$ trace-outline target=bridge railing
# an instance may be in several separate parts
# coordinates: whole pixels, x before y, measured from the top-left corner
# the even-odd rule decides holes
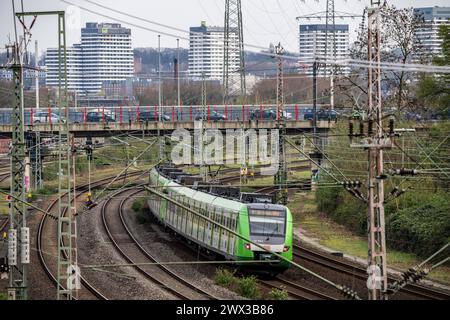
[[[38,110],[33,108],[24,110],[25,124],[30,125],[37,123],[52,123],[57,121],[60,116],[72,123],[106,123],[110,122],[123,123],[147,122],[159,121],[158,110],[158,106],[117,106],[119,107],[70,108],[67,113],[64,110],[61,115],[57,107],[41,108]],[[213,122],[216,121],[237,121],[260,120],[277,120],[276,105],[208,105],[204,116],[204,120]],[[190,122],[195,120],[199,120],[202,116],[202,106],[194,105],[190,106],[162,106],[162,121]],[[287,121],[299,121],[312,119],[312,105],[288,104],[285,107],[285,117]],[[12,110],[7,108],[0,108],[0,124],[11,124],[11,114]],[[328,109],[328,105],[321,105],[318,109]],[[333,116],[329,120],[336,120]]]

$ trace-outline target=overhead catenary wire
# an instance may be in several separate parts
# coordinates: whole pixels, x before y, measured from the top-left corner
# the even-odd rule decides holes
[[[429,65],[416,64],[390,63],[383,62],[380,64],[381,69],[388,70],[413,71],[416,72],[418,71],[430,73],[450,73],[450,67],[444,67]],[[184,37],[179,35],[150,28],[122,19],[116,18],[82,6],[66,0],[59,0],[62,2],[78,7],[83,10],[94,14],[142,29],[152,32],[184,40],[189,41],[189,37]],[[353,66],[367,68],[374,68],[378,67],[367,60],[345,59],[325,59],[321,56],[316,57],[317,62],[324,63],[329,63],[339,65]],[[263,50],[267,50],[267,48],[251,44],[244,43],[245,46],[255,49]],[[298,55],[280,55],[285,59],[300,60]],[[262,55],[273,56],[278,56],[276,53],[263,52],[257,52]],[[179,32],[181,29],[169,25],[165,25],[165,27]],[[130,15],[124,12],[120,12],[120,14],[137,19],[134,15]],[[159,26],[160,23],[146,19],[148,23],[158,24]],[[184,30],[182,33],[189,34],[189,31]],[[109,10],[111,7],[103,6]]]

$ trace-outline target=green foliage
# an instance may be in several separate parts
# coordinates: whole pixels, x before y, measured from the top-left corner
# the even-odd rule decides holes
[[[40,195],[50,195],[54,194],[58,192],[58,188],[56,187],[44,187],[40,189],[38,189],[35,193],[35,194]]]
[[[145,199],[143,198],[139,198],[135,200],[134,201],[132,205],[132,209],[136,212],[142,212],[144,208],[145,204]]]
[[[279,289],[275,288],[269,292],[269,298],[272,300],[288,300],[289,296],[287,291],[283,289]]]
[[[418,85],[417,95],[427,107],[431,107],[440,113],[445,117],[448,117],[450,110],[450,75],[442,75],[438,77],[432,75],[422,77]],[[450,65],[450,26],[446,25],[441,25],[439,31],[439,36],[442,40],[442,55],[434,58],[432,63],[442,66]]]
[[[136,218],[139,224],[144,224],[148,222],[149,218],[148,214],[145,209],[146,209],[146,203],[144,198],[139,198],[135,200],[134,200],[132,204],[132,208],[133,210],[136,214]]]
[[[408,252],[414,252],[421,256],[428,256],[438,248],[441,247],[450,240],[450,199],[447,193],[441,192],[434,193],[430,192],[423,192],[419,194],[405,196],[401,204],[403,209],[394,212],[389,206],[386,224],[387,235],[390,242],[394,244],[396,248]]]
[[[243,277],[238,280],[237,287],[237,291],[241,296],[246,297],[252,299],[258,299],[261,295],[261,293],[257,282],[257,278],[256,277],[252,275],[253,276]]]
[[[362,233],[366,231],[365,205],[360,201],[341,188],[329,187],[325,186],[323,187],[318,187],[316,194],[316,202],[317,200],[319,210],[326,213],[335,221],[350,228],[352,230],[358,233]]]
[[[222,268],[217,268],[215,272],[214,280],[218,285],[229,288],[231,286],[236,282],[236,280],[234,276],[234,273],[229,271],[229,270]]]

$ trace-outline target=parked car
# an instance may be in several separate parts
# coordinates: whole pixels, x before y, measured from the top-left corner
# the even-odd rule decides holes
[[[332,121],[336,121],[338,113],[334,110],[328,110],[318,109],[317,112],[317,119],[318,121],[323,120],[323,121],[327,120]],[[313,109],[306,109],[304,116],[304,120],[313,120],[314,116],[314,114]]]
[[[212,111],[209,116],[209,120],[212,121],[223,121],[227,119],[227,117],[223,114],[220,113],[216,111]],[[200,113],[195,116],[195,120],[198,121],[202,119],[202,114]],[[208,114],[206,113],[207,114],[203,114],[203,120],[208,120]]]
[[[159,113],[156,111],[144,111],[139,113],[139,120],[140,122],[144,122],[149,121],[149,122],[154,121],[159,121]],[[170,117],[167,115],[164,114],[164,113],[161,115],[161,119],[163,122],[170,121]]]
[[[86,121],[89,122],[115,122],[115,119],[110,115],[109,114],[95,111],[90,111],[92,112],[88,112],[86,116]]]
[[[42,112],[38,112],[33,115],[33,122],[36,123],[58,123],[60,120],[61,118],[62,122],[65,122],[65,119],[54,113]]]
[[[262,118],[264,120],[272,120],[277,118],[277,115],[275,110],[271,109],[263,109],[262,112],[262,117],[261,115],[261,111],[260,109],[257,109],[253,110],[250,116],[251,120],[258,120]]]

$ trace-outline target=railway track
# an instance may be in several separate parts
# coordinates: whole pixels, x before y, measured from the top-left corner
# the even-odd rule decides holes
[[[0,173],[0,183],[6,180],[10,177],[10,174],[8,173]]]
[[[117,204],[113,204],[114,198],[110,198],[102,203],[101,212],[104,229],[112,243],[121,256],[130,264],[134,264],[138,262],[147,262],[158,263],[157,259],[145,249],[132,233],[124,218],[124,205],[135,195],[143,191],[143,189],[130,188],[114,194],[114,196],[120,196],[124,198]],[[165,290],[175,298],[184,300],[201,299],[217,300],[217,298],[202,289],[197,287],[164,265],[144,265],[142,266],[136,265],[132,267],[149,280]]]
[[[1,218],[0,223],[0,232],[6,231],[6,230],[8,226],[9,221],[9,217],[7,216],[5,216]]]
[[[49,263],[44,256],[44,252],[48,252],[44,248],[44,229],[47,222],[49,218],[48,215],[43,215],[38,227],[37,238],[36,242],[38,258],[43,269],[46,275],[56,288],[58,284],[55,276],[50,267]],[[101,293],[91,284],[83,277],[81,277],[81,282],[83,289],[79,293],[80,298],[85,299],[92,299],[107,300],[107,297]],[[91,183],[91,188],[95,189],[108,183],[115,177],[108,177]],[[88,184],[77,187],[77,193],[76,197],[79,198],[88,188]],[[52,212],[56,207],[58,203],[58,199],[54,199],[47,208],[47,212]],[[142,173],[140,170],[139,172],[130,173],[127,175],[132,177]]]
[[[333,297],[317,291],[303,285],[298,284],[279,276],[272,280],[259,280],[260,284],[271,289],[277,288],[278,289],[283,288],[288,294],[290,298],[294,298],[300,300],[338,300]]]
[[[301,261],[307,261],[340,273],[348,275],[365,282],[367,281],[367,274],[366,269],[354,263],[349,262],[333,257],[328,254],[319,252],[305,247],[304,246],[294,245],[293,257]],[[402,292],[421,299],[444,300],[450,300],[450,294],[434,288],[430,288],[422,285],[415,284],[411,284],[403,288]],[[389,276],[388,279],[392,282],[399,279]]]

